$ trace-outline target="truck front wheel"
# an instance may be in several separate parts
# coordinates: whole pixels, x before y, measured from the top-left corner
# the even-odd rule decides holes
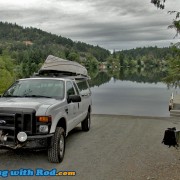
[[[61,127],[57,127],[54,135],[51,140],[51,145],[48,150],[48,160],[53,163],[58,163],[62,162],[63,158],[64,158],[65,150],[65,132],[63,128]]]

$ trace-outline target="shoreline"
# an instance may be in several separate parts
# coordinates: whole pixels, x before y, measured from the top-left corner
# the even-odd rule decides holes
[[[173,119],[171,120],[176,119],[174,120],[178,119],[177,120],[179,119],[180,121],[180,117],[171,116],[167,117],[159,116],[147,116],[141,115],[143,116],[139,115],[126,115],[112,114],[96,114],[92,113],[91,115],[97,117],[105,116],[108,117],[121,117],[134,118],[132,117],[136,118],[145,119],[143,118],[148,119],[163,119],[161,118],[166,119]]]

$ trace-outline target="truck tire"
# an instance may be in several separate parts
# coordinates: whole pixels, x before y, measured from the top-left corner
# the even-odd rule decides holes
[[[88,112],[88,113],[85,119],[81,122],[81,126],[83,131],[89,131],[90,130],[91,120],[91,115],[89,111]]]
[[[51,140],[51,145],[48,150],[48,160],[53,163],[58,163],[62,162],[63,158],[64,158],[65,150],[65,132],[63,128],[61,127],[57,127],[54,135]]]

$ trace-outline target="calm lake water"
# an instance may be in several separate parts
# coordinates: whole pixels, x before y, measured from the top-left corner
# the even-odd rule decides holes
[[[124,80],[130,78],[124,78],[123,80],[119,79],[115,78],[111,75],[107,73],[104,73],[99,76],[101,77],[97,77],[91,81],[96,81],[91,85],[93,105],[92,112],[94,114],[107,114],[128,115],[147,116],[151,116],[168,117],[169,115],[168,106],[170,97],[172,92],[175,93],[180,93],[179,89],[168,89],[166,84],[161,82],[157,82],[157,78],[155,74],[153,75],[156,77],[155,84],[152,79],[147,81],[151,82],[137,82],[136,83],[135,79],[131,80]],[[142,81],[138,79],[137,79],[137,81]],[[105,78],[106,74],[108,76]],[[100,83],[101,81],[102,79],[102,83]]]

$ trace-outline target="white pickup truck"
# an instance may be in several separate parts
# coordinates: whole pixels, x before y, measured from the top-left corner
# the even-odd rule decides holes
[[[54,77],[42,75],[35,77],[17,80],[0,98],[0,148],[8,148],[12,149],[25,148],[46,148],[48,151],[48,161],[56,163],[61,162],[63,159],[65,151],[65,138],[71,130],[81,123],[82,129],[84,131],[89,131],[90,127],[91,105],[92,105],[91,96],[91,92],[88,84],[87,77],[81,75],[71,76],[64,75],[65,73],[60,77],[51,70],[50,73]]]

